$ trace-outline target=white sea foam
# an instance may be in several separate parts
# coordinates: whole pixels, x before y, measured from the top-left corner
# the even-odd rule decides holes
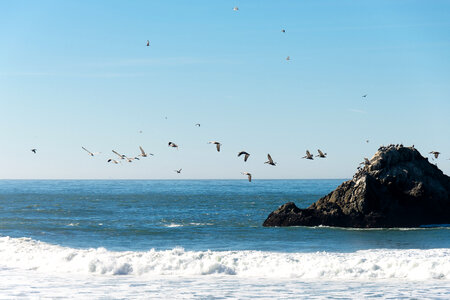
[[[146,251],[129,251],[119,252],[109,251],[103,248],[89,249],[77,249],[50,244],[26,238],[17,238],[1,237],[0,242],[0,266],[4,268],[17,268],[25,270],[35,270],[46,273],[69,273],[73,274],[151,276],[166,275],[188,276],[199,275],[233,275],[250,278],[258,277],[315,279],[382,279],[421,280],[431,279],[450,280],[450,249],[410,250],[389,250],[385,249],[357,251],[350,253],[317,252],[313,253],[287,253],[255,251],[187,251],[181,248],[161,251],[152,250]]]
[[[184,226],[181,224],[172,223],[163,225],[164,227],[173,228],[180,227]]]

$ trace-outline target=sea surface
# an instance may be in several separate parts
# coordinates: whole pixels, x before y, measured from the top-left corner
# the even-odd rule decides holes
[[[250,183],[244,180],[22,180],[0,180],[0,299],[38,299],[67,297],[81,299],[290,299],[310,298],[353,299],[369,298],[386,299],[450,299],[450,228],[444,226],[410,229],[353,229],[317,227],[263,228],[262,224],[269,213],[288,201],[293,201],[300,207],[306,207],[336,188],[344,180],[255,180]]]

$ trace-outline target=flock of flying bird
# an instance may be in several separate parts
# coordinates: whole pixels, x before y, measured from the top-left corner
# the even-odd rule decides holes
[[[106,161],[109,163],[118,164],[123,160],[124,160],[130,163],[136,160],[140,160],[140,156],[142,158],[155,155],[151,153],[146,153],[142,146],[139,146],[140,152],[137,156],[131,157],[121,154],[114,150],[111,151],[117,156],[116,159],[110,158]],[[236,155],[239,157],[244,156],[244,162],[248,161],[250,154],[245,151],[241,151]],[[277,162],[274,162],[270,154],[267,155],[268,160],[264,163],[272,166],[276,166]],[[306,150],[306,155],[301,158],[312,160],[314,159],[314,156],[309,150]],[[211,141],[207,143],[216,145],[216,149],[219,153],[222,144],[217,141]],[[318,149],[318,153],[315,157],[326,158],[327,154]],[[82,147],[90,156],[94,156],[102,152],[92,152],[84,147]],[[240,172],[248,177],[248,181],[251,182],[252,180],[252,174],[248,172]],[[169,147],[178,149],[178,145],[175,143],[170,141],[168,144]],[[434,154],[433,155],[436,160],[441,153],[437,151],[431,151],[430,154]],[[173,171],[177,173],[177,174],[181,174],[182,168]],[[30,150],[36,155],[38,149],[34,148]],[[239,11],[239,8],[237,6],[233,8],[233,11]],[[146,45],[148,47],[150,46],[150,42],[151,41],[147,40]],[[200,123],[196,123],[195,126],[200,128],[201,124]],[[290,56],[286,56],[287,61],[291,60]],[[282,29],[281,32],[286,33],[286,29]],[[361,98],[365,98],[369,95],[365,94]],[[365,162],[362,163],[367,163],[369,159],[365,158]],[[366,140],[367,144],[370,140]]]

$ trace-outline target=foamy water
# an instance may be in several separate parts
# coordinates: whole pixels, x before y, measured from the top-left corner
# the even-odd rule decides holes
[[[364,250],[348,253],[319,252],[309,253],[286,253],[259,251],[187,251],[181,248],[158,251],[152,249],[148,251],[125,251],[121,252],[109,251],[104,248],[88,249],[76,249],[54,245],[25,238],[17,238],[1,237],[0,242],[0,266],[34,271],[50,274],[56,273],[102,275],[131,275],[136,277],[166,275],[188,276],[199,275],[225,275],[252,278],[256,277],[314,279],[361,279],[365,280],[374,279],[430,280],[428,279],[450,280],[450,249],[410,250]]]

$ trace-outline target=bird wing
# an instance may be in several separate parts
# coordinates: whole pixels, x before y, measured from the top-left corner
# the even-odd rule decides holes
[[[269,153],[267,156],[270,163],[273,163],[273,161]]]
[[[81,148],[90,154],[92,154],[92,152],[91,152],[84,147]]]
[[[143,156],[146,155],[145,151],[144,150],[140,145],[139,147],[141,152]]]
[[[319,149],[318,148],[318,152],[320,156],[324,156],[323,152]]]
[[[216,147],[218,152],[220,152],[220,146],[221,144],[220,143],[216,143]]]
[[[306,149],[306,154],[307,156],[311,156],[310,152],[307,150]]]
[[[252,179],[252,175],[249,173],[247,173],[248,179],[250,183]]]
[[[125,157],[114,150],[112,150],[113,153],[117,155],[122,159]]]
[[[244,162],[246,162],[250,154],[247,153],[246,155],[245,153]]]

